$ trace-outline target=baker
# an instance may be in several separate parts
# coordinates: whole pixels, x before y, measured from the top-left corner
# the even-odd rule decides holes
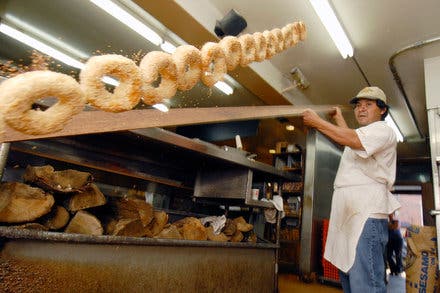
[[[400,207],[399,203],[390,192],[395,180],[396,166],[396,149],[397,141],[394,131],[383,121],[388,114],[389,107],[384,93],[379,87],[365,87],[350,102],[354,107],[354,115],[361,128],[353,129],[348,127],[339,107],[335,107],[332,115],[335,125],[323,119],[310,109],[306,109],[302,114],[304,124],[319,131],[337,143],[345,147],[335,179],[332,201],[328,234],[325,249],[324,257],[338,268],[341,282],[344,292],[386,292],[386,246],[388,238],[388,216]]]

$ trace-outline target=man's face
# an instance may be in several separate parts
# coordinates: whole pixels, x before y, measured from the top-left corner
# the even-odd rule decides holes
[[[368,125],[374,122],[379,121],[381,120],[381,116],[386,110],[378,107],[375,100],[365,99],[359,99],[355,105],[354,107],[354,111],[355,117],[360,126],[364,126]]]

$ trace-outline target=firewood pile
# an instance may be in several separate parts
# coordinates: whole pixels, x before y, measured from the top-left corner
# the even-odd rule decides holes
[[[212,225],[207,224],[203,225],[200,219],[193,217],[185,217],[170,224],[168,214],[160,210],[154,210],[153,206],[144,200],[134,197],[106,197],[94,182],[93,176],[89,173],[75,170],[67,170],[55,171],[51,165],[37,167],[31,166],[27,167],[23,176],[23,182],[4,182],[0,184],[0,223],[22,229],[35,229],[39,230],[92,235],[104,235],[192,240],[206,240],[228,242],[256,242],[257,238],[253,230],[253,225],[247,223],[243,217],[228,219],[222,228],[215,231]]]

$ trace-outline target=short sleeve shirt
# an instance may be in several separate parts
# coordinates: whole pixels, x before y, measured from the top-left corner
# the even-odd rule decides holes
[[[396,149],[397,141],[394,131],[383,121],[378,121],[362,127],[355,130],[362,144],[364,150],[355,150],[348,147],[345,147],[334,183],[335,188],[378,183],[385,184],[389,191],[394,184],[396,171]]]
[[[389,191],[394,183],[396,166],[396,149],[397,141],[393,130],[382,120],[357,129],[356,132],[365,150],[355,150],[345,147],[334,183],[335,190],[333,194],[329,227],[324,256],[329,261],[344,272],[348,272],[354,263],[358,241],[365,223],[369,217],[383,215],[387,216],[401,206]]]

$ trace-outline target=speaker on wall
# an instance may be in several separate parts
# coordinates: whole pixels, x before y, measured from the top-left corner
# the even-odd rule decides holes
[[[228,35],[235,36],[236,36],[241,32],[247,27],[247,23],[245,19],[236,11],[232,8],[221,20],[217,20],[216,23],[214,31],[218,37],[222,38],[223,37]]]

